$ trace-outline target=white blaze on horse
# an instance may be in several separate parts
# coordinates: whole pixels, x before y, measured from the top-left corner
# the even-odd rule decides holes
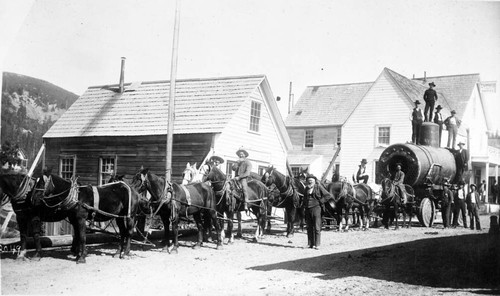
[[[183,179],[181,185],[186,185],[190,183],[202,182],[203,177],[204,175],[202,171],[205,170],[205,165],[200,166],[200,168],[197,168],[197,162],[192,165],[188,162],[185,169],[182,174]]]

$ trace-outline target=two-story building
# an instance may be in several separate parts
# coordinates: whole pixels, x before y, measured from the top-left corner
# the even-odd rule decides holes
[[[294,149],[289,152],[291,168],[308,168],[316,174],[323,175],[335,151],[337,142],[341,142],[341,152],[335,161],[338,166],[334,169],[341,175],[352,181],[352,176],[357,170],[362,159],[368,159],[367,170],[371,181],[375,181],[378,160],[382,151],[391,144],[410,142],[412,131],[410,116],[415,100],[420,100],[424,108],[423,94],[430,82],[435,82],[438,95],[437,103],[443,107],[441,112],[444,118],[450,115],[451,110],[455,110],[462,123],[456,142],[465,141],[470,152],[473,177],[472,182],[477,183],[484,179],[488,179],[490,168],[499,165],[496,148],[488,146],[487,125],[481,94],[479,74],[456,75],[410,79],[385,67],[375,81],[370,83],[365,83],[308,87],[298,101],[285,121]],[[448,133],[444,129],[441,140],[441,146],[446,148]],[[330,177],[332,172],[327,172]]]

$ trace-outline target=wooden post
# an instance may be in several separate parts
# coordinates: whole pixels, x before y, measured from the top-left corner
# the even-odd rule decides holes
[[[179,23],[180,15],[179,0],[176,0],[176,7],[174,29],[173,44],[172,51],[171,66],[170,85],[168,113],[167,137],[166,152],[166,171],[165,175],[166,181],[171,181],[172,169],[172,152],[174,127],[175,113],[175,93],[176,83],[177,61],[178,40],[179,30]]]
[[[27,175],[31,177],[33,173],[35,168],[36,168],[38,162],[41,157],[43,152],[44,152],[45,148],[45,143],[42,143],[42,145],[35,159],[32,164],[30,169]]]

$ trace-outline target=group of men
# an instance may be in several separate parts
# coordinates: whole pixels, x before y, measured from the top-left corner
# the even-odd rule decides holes
[[[446,127],[448,134],[447,148],[455,149],[456,139],[461,122],[456,116],[456,111],[452,110],[450,116],[443,120],[443,116],[441,113],[443,106],[439,105],[434,109],[436,110],[434,116],[433,115],[434,106],[438,99],[437,93],[434,89],[435,85],[434,82],[429,82],[429,88],[424,93],[425,109],[423,110],[418,106],[421,104],[419,100],[415,100],[415,106],[410,115],[410,119],[412,123],[412,143],[416,144],[420,144],[420,130],[423,122],[435,122],[439,127],[439,145],[441,145],[441,139],[443,127]]]
[[[321,206],[332,196],[323,186],[319,186],[319,182],[315,176],[309,173],[306,177],[306,191],[304,198],[303,206],[305,211],[305,218],[307,226],[308,244],[309,248],[319,249],[321,241],[321,226],[322,220],[321,213],[322,211]],[[235,154],[239,157],[238,162],[233,165],[231,169],[235,171],[235,180],[238,181],[242,188],[244,200],[242,200],[244,206],[244,210],[248,212],[248,203],[249,199],[248,190],[248,178],[252,170],[252,164],[248,159],[249,153],[243,148],[238,149]],[[219,156],[212,156],[208,161],[209,164],[218,166],[225,161]]]
[[[470,229],[472,230],[476,229],[481,231],[481,227],[479,217],[479,212],[480,196],[477,190],[477,186],[474,184],[469,185],[469,192],[466,192],[465,183],[461,181],[458,185],[451,185],[447,179],[443,185],[444,185],[441,208],[442,217],[444,228],[450,227],[455,228],[460,225],[458,223],[460,215],[462,218],[464,228],[467,228],[467,221],[466,217],[468,212],[470,219]]]

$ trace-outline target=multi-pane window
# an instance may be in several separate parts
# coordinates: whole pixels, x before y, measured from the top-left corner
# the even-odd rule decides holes
[[[65,179],[69,180],[70,178],[74,176],[75,172],[75,166],[76,158],[73,156],[62,156],[60,159],[60,176]]]
[[[291,166],[292,173],[294,177],[298,177],[301,171],[301,167],[299,166]]]
[[[339,146],[341,145],[341,133],[342,129],[341,128],[337,128],[337,138],[336,145]]]
[[[305,133],[305,147],[313,147],[314,141],[314,131],[312,130],[306,130]]]
[[[259,128],[261,115],[261,104],[257,102],[253,101],[251,103],[250,126],[250,130],[255,132],[259,132]]]
[[[226,166],[226,175],[232,178],[236,177],[235,176],[235,171],[232,170],[233,165],[234,165],[237,163],[233,161],[229,161],[228,159]]]
[[[266,171],[267,167],[265,166],[258,166],[258,174],[261,176],[263,176]]]
[[[99,184],[101,185],[106,184],[109,180],[116,172],[116,157],[100,157],[100,167],[99,176],[100,176],[99,180]]]
[[[378,135],[377,137],[378,145],[389,145],[390,143],[390,127],[378,127]]]

